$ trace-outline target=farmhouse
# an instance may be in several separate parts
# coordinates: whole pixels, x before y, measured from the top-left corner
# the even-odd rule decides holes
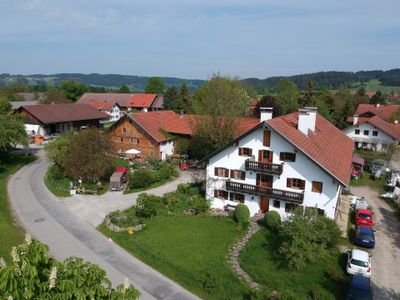
[[[131,113],[125,115],[118,121],[111,126],[110,131],[110,137],[118,154],[123,154],[130,149],[140,150],[142,158],[148,158],[152,157],[164,160],[167,157],[175,154],[175,147],[172,136],[177,137],[191,138],[199,116],[186,114],[178,114],[172,111],[153,111],[149,112]],[[239,135],[258,124],[258,120],[253,118],[241,118],[240,124],[236,129],[236,135]]]
[[[272,118],[272,108],[263,108],[259,124],[204,159],[207,163],[206,174],[206,195],[211,201],[213,207],[222,209],[228,206],[235,206],[239,203],[245,203],[249,208],[251,215],[261,212],[276,211],[284,217],[298,206],[317,208],[319,212],[331,218],[335,218],[336,208],[342,188],[348,186],[350,177],[353,147],[353,141],[346,137],[341,131],[317,113],[316,108],[306,108],[284,116]]]
[[[123,114],[120,106],[117,101],[116,103],[108,102],[89,102],[88,104],[100,111],[105,113],[108,114],[109,118],[103,121],[101,121],[101,123],[117,121],[122,115]]]
[[[21,106],[18,110],[19,113],[25,117],[25,128],[28,134],[33,136],[36,135],[46,136],[61,133],[68,132],[74,129],[78,129],[82,127],[99,127],[100,121],[108,118],[108,115],[99,111],[87,104],[70,103],[68,104],[53,104],[43,105],[45,104]]]
[[[352,117],[348,117],[347,121],[354,123],[342,131],[355,142],[356,149],[366,149],[376,151],[385,151],[389,144],[398,144],[400,140],[400,129],[399,120],[390,121],[393,115],[400,109],[400,105],[360,104]]]

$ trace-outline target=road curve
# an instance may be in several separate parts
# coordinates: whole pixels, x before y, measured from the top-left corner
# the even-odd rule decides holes
[[[46,189],[43,179],[49,163],[43,158],[38,160],[23,168],[13,175],[8,182],[9,201],[20,222],[35,238],[49,246],[51,255],[61,261],[70,256],[76,256],[97,264],[107,272],[107,276],[114,285],[123,283],[125,277],[129,278],[131,282],[142,294],[141,299],[200,299],[176,283],[143,263],[114,243],[109,244],[106,238],[93,227],[74,216],[63,203]]]

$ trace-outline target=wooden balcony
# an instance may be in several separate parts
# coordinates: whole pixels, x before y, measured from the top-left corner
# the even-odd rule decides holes
[[[262,187],[260,186],[245,184],[228,180],[226,183],[226,190],[234,191],[242,193],[245,193],[257,195],[271,197],[299,204],[303,203],[304,196],[304,192],[293,192],[282,190]]]
[[[251,171],[263,173],[274,174],[281,175],[283,171],[283,164],[262,163],[261,162],[246,160],[245,163],[245,169],[249,171]]]

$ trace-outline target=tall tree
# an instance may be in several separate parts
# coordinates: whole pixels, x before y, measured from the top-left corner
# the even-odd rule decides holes
[[[6,152],[11,147],[16,145],[21,144],[25,146],[28,144],[26,130],[25,132],[24,120],[22,116],[18,114],[13,114],[11,110],[11,106],[8,100],[0,97],[0,152]]]
[[[119,90],[119,93],[129,93],[131,92],[128,86],[126,85],[122,85]]]
[[[67,98],[73,101],[77,101],[83,93],[87,92],[88,90],[87,86],[85,84],[77,82],[72,79],[68,79],[70,80],[63,81],[61,84],[61,89]]]
[[[165,87],[164,81],[159,77],[150,77],[147,84],[145,89],[145,93],[149,93],[163,95]]]
[[[170,109],[175,110],[174,108],[176,101],[177,103],[178,95],[178,91],[176,87],[174,86],[169,87],[164,95],[164,108],[166,109]]]
[[[275,88],[276,96],[281,105],[283,114],[287,114],[297,110],[299,105],[298,103],[299,93],[299,92],[295,83],[289,79],[288,78],[284,78],[280,80],[279,81]]]
[[[200,158],[228,143],[234,136],[234,131],[237,124],[237,117],[245,114],[250,103],[250,100],[246,92],[238,82],[229,78],[223,77],[215,74],[211,79],[204,84],[194,95],[193,104],[194,112],[202,116],[196,123],[195,130],[189,152],[196,158]]]
[[[385,102],[385,99],[381,91],[377,91],[370,99],[370,103],[373,104],[381,104]]]
[[[190,92],[185,83],[183,83],[180,88],[178,94],[178,102],[175,106],[174,104],[176,110],[182,110],[186,112],[191,112],[192,110],[191,104],[192,100],[191,99],[192,97]]]
[[[260,118],[260,108],[265,107],[271,107],[273,110],[273,117],[276,117],[282,115],[282,107],[281,102],[277,100],[274,96],[270,95],[265,95],[259,100],[257,102],[252,112],[252,116],[258,118]]]
[[[72,101],[66,97],[64,93],[59,90],[55,87],[53,86],[49,86],[47,89],[47,91],[42,98],[41,101],[42,104],[61,103],[68,103]]]
[[[314,106],[316,98],[315,97],[316,94],[315,89],[315,83],[313,79],[309,79],[308,81],[307,88],[302,94],[300,98],[300,105],[304,107],[309,106]]]

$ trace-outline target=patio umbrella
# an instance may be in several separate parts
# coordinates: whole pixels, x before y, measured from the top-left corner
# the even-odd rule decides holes
[[[142,152],[136,149],[130,149],[124,152],[127,154],[139,154]]]

